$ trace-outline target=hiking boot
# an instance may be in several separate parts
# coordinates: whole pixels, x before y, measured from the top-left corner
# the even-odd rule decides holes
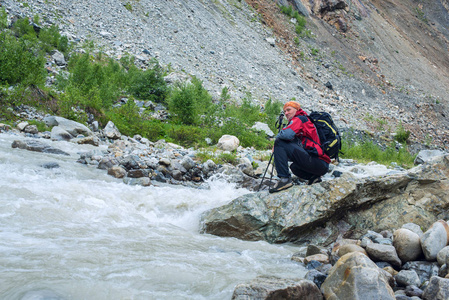
[[[300,185],[307,184],[308,180],[306,180],[306,179],[295,176],[293,176],[292,179],[293,184],[296,185]]]
[[[288,178],[282,178],[277,182],[273,188],[269,189],[269,193],[273,193],[290,188],[293,185],[292,180],[290,177]]]
[[[309,179],[309,180],[307,184],[310,185],[317,183],[322,182],[321,176],[317,176],[315,175],[313,176]]]

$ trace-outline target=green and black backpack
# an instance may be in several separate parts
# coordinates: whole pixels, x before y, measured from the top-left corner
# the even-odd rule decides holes
[[[339,133],[338,129],[335,125],[329,113],[325,112],[313,112],[307,116],[314,124],[317,130],[318,135],[320,139],[321,145],[322,150],[332,159],[336,159],[338,162],[338,156],[341,151],[341,137]]]

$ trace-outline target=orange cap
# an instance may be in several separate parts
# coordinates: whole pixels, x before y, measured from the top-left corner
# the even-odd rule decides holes
[[[295,108],[296,110],[300,110],[301,108],[300,104],[298,102],[294,101],[290,101],[286,103],[285,104],[283,108],[283,110],[287,109],[285,108],[289,106]]]

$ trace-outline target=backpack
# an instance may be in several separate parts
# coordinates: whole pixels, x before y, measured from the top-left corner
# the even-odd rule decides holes
[[[321,143],[321,147],[325,154],[326,154],[332,159],[336,159],[338,162],[338,155],[341,151],[341,137],[339,133],[338,129],[335,125],[329,113],[325,112],[312,112],[308,117],[312,122],[315,126]]]

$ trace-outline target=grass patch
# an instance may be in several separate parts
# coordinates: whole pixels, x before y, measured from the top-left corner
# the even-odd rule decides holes
[[[391,144],[385,147],[381,147],[370,140],[366,139],[356,141],[355,142],[350,133],[349,135],[343,135],[342,144],[342,152],[345,153],[340,156],[343,158],[355,159],[361,162],[366,163],[373,161],[389,166],[393,163],[396,163],[405,168],[409,168],[413,167],[416,155],[412,155],[405,146],[401,147],[397,149],[395,144]]]

